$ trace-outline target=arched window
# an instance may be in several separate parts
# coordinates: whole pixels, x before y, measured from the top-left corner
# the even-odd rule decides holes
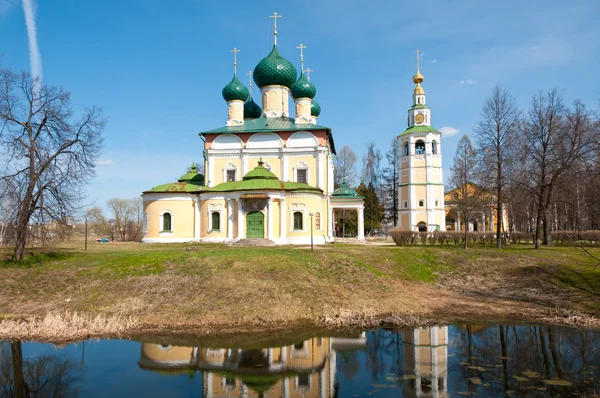
[[[293,213],[294,229],[295,230],[303,230],[303,213],[298,211]]]
[[[409,145],[406,141],[404,148],[404,155],[407,156],[409,155]]]
[[[420,208],[421,207],[424,207],[424,200],[419,200],[418,204]]]
[[[427,230],[427,226],[425,222],[421,222],[417,224],[418,230],[420,232],[426,232]]]
[[[418,154],[425,154],[425,144],[422,140],[418,140],[415,144],[415,153]]]
[[[172,231],[172,217],[171,213],[167,212],[165,212],[162,217],[163,218],[162,223],[163,226],[162,231],[168,232]]]
[[[220,212],[216,212],[216,211],[211,213],[211,230],[214,231],[219,231],[220,229]]]
[[[432,154],[437,154],[437,143],[434,139],[434,141],[432,141]]]
[[[315,215],[315,228],[318,230],[322,229],[321,228],[321,216],[319,212],[318,211]]]

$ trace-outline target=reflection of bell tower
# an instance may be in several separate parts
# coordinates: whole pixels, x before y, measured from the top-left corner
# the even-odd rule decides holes
[[[404,353],[404,369],[413,369],[415,377],[405,388],[403,395],[413,397],[447,397],[447,382],[448,372],[447,368],[448,348],[448,326],[437,327],[418,328],[411,331],[407,331],[403,332]]]

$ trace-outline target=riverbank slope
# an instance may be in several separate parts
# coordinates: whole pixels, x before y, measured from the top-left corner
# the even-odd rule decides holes
[[[456,321],[499,321],[503,320],[556,323],[600,327],[600,263],[579,248],[550,247],[537,251],[530,246],[514,245],[500,250],[478,245],[466,250],[454,247],[332,244],[311,251],[309,247],[240,247],[214,244],[184,245],[103,244],[94,242],[86,252],[72,246],[33,251],[24,263],[16,264],[7,261],[0,263],[0,338],[28,338],[57,340],[164,330],[192,331],[197,330],[238,332],[279,328],[300,324],[311,324],[328,327],[375,327],[381,325],[414,325]],[[600,257],[600,248],[587,248],[595,257]]]

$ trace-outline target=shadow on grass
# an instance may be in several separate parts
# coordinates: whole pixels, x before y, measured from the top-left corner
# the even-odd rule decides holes
[[[76,253],[58,252],[30,252],[25,255],[23,260],[18,262],[12,260],[7,254],[7,259],[0,261],[0,268],[30,268],[44,264],[50,262],[67,260],[76,256]]]

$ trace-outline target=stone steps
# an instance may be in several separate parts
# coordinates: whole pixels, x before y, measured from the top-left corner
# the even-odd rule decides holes
[[[244,246],[276,246],[275,242],[272,241],[268,239],[252,238],[254,239],[242,239],[238,241],[234,244]]]

